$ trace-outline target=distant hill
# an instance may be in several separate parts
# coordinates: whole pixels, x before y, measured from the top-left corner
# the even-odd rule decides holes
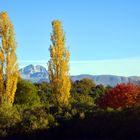
[[[126,77],[122,76],[108,75],[89,75],[83,74],[81,75],[71,76],[72,81],[80,80],[86,78],[93,79],[96,84],[100,84],[114,86],[119,83],[128,83],[126,82],[139,83],[140,81],[140,77],[136,76]],[[35,66],[33,65],[29,65],[25,67],[20,69],[20,74],[23,79],[28,80],[34,83],[36,82],[39,83],[45,81],[45,82],[47,81],[48,82],[49,81],[48,77],[48,73],[45,67],[44,67],[40,65]]]
[[[100,84],[114,86],[119,83],[126,83],[131,82],[136,84],[140,82],[140,77],[135,76],[127,77],[122,76],[108,75],[85,75],[84,74],[80,75],[73,76],[70,78],[74,81],[79,80],[86,78],[92,79],[97,85]]]

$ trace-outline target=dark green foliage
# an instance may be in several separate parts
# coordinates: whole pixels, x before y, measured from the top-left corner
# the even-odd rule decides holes
[[[61,121],[61,125],[49,130],[38,130],[31,133],[15,136],[10,137],[11,139],[18,140],[18,139],[23,140],[27,139],[40,140],[54,140],[58,139],[65,140],[93,140],[139,140],[140,138],[140,133],[139,135],[140,129],[140,108],[131,108],[133,109],[129,109],[121,111],[114,111],[110,112],[101,110],[94,110],[94,112],[89,113],[89,112],[85,114],[85,117],[82,113],[80,117],[84,117],[80,119],[76,116],[72,119],[70,119]]]
[[[36,107],[35,108],[29,109],[27,109],[23,111],[22,122],[22,127],[23,131],[28,132],[28,131],[32,131],[36,129],[41,129],[48,128],[53,125],[54,125],[55,121],[54,117],[50,114],[48,114],[46,110],[44,109],[46,108]]]
[[[16,107],[14,105],[13,107],[9,104],[3,104],[1,105],[0,106],[0,136],[6,136],[8,134],[12,134],[16,133],[16,125],[20,123],[21,121],[21,116]],[[11,129],[12,127],[12,131]]]
[[[95,103],[104,93],[105,95],[105,91],[108,89],[102,85],[97,85],[93,90],[91,94],[89,95],[91,96],[95,99]]]
[[[51,86],[50,83],[43,82],[41,83],[35,83],[36,88],[37,86],[38,91],[43,91],[44,93],[51,94],[52,92]]]
[[[18,85],[15,99],[15,103],[13,107],[4,105],[0,107],[0,136],[4,136],[16,134],[17,139],[28,139],[23,136],[29,136],[29,139],[45,139],[77,139],[102,139],[120,139],[122,135],[124,140],[130,137],[135,134],[139,134],[140,130],[139,128],[140,122],[140,106],[131,107],[130,109],[119,110],[115,110],[111,108],[101,109],[96,105],[96,101],[112,87],[105,87],[102,85],[95,85],[92,81],[88,79],[84,79],[76,82],[72,84],[71,96],[69,104],[66,106],[56,106],[53,101],[52,93],[51,88],[49,83],[45,83],[33,84],[29,82],[22,80],[18,82]],[[127,137],[127,133],[129,133],[129,137]],[[136,129],[136,133],[134,132]]]
[[[49,83],[43,83],[45,82],[41,83],[36,83],[35,85],[38,91],[38,96],[39,94],[41,104],[48,106],[50,106],[48,105],[53,103],[52,95],[52,92],[51,87]]]
[[[31,83],[29,82],[24,80],[20,80],[17,85],[17,90],[15,96],[15,102],[13,103],[17,104],[31,106],[35,106],[40,104],[40,99],[38,95],[36,87]]]
[[[83,94],[87,95],[91,93],[92,93],[92,92],[96,85],[95,84],[93,81],[94,80],[88,79],[81,79],[83,80],[78,80],[73,83],[72,86],[71,92],[74,93]]]
[[[72,102],[72,103],[85,105],[89,106],[93,106],[94,104],[94,98],[90,97],[92,96],[82,94],[80,95],[78,94],[74,96],[72,100],[71,98]]]

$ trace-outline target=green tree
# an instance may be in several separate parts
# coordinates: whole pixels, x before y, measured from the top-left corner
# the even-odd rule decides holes
[[[97,85],[93,90],[91,94],[90,94],[93,98],[97,99],[101,97],[99,96],[102,96],[104,93],[105,95],[105,93],[107,89],[107,88],[102,85]]]
[[[73,83],[72,88],[72,92],[71,90],[72,93],[85,94],[86,95],[91,94],[95,87],[96,86],[94,82],[92,81],[94,80],[88,79],[81,79],[83,80],[78,80]]]
[[[48,105],[49,108],[49,104],[53,104],[52,97],[52,90],[50,84],[50,83],[43,82],[41,83],[36,83],[35,85],[38,91],[38,94],[40,98],[41,104]]]
[[[15,97],[15,104],[17,104],[31,106],[39,105],[40,103],[40,99],[37,93],[37,90],[35,86],[30,82],[24,80],[20,80],[17,85],[17,89]]]

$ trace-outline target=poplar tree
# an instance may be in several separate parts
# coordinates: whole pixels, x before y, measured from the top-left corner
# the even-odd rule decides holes
[[[65,106],[68,105],[68,100],[69,102],[71,84],[70,80],[69,71],[69,60],[70,54],[68,50],[65,45],[65,36],[64,31],[63,31],[61,22],[58,20],[54,20],[52,23],[53,33],[52,31],[51,37],[52,45],[50,45],[50,59],[48,63],[48,69],[50,84],[51,84],[54,97],[54,99],[57,103],[57,104],[61,106]]]
[[[7,13],[5,12],[1,12],[0,15],[0,36],[1,40],[0,53],[0,103],[11,103],[11,105],[14,101],[15,94],[17,86],[17,82],[19,75],[18,71],[18,67],[16,53],[16,46],[14,30],[12,23]]]

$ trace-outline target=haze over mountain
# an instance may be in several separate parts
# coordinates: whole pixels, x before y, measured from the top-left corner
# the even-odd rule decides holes
[[[82,75],[71,76],[72,81],[80,80],[86,78],[92,79],[96,84],[100,84],[114,86],[119,83],[126,83],[130,82],[135,83],[139,83],[140,81],[140,77],[138,76],[134,76],[126,77],[122,76],[108,75],[94,75],[80,74]],[[49,79],[48,77],[48,73],[46,69],[46,68],[40,65],[36,65],[36,66],[33,65],[29,65],[25,67],[20,69],[20,74],[23,79],[28,80],[34,83],[36,82],[39,83],[45,81],[45,82],[47,81],[48,83]]]

